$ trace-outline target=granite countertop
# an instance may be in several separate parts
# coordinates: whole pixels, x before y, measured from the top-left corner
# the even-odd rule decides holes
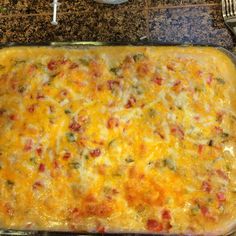
[[[138,41],[142,40],[172,42],[210,44],[214,44],[230,48],[234,47],[235,41],[233,36],[225,26],[223,20],[221,12],[221,0],[131,0],[127,3],[114,6],[96,3],[92,0],[58,0],[61,4],[58,10],[58,18],[59,24],[56,26],[51,25],[52,11],[51,5],[52,0],[4,0],[0,5],[0,42],[32,42],[55,41]]]

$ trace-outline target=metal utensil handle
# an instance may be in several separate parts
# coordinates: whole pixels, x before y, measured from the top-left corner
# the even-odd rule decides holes
[[[52,4],[53,8],[53,20],[51,22],[52,25],[57,25],[58,24],[57,19],[57,7],[61,4],[57,1],[59,0],[54,0]]]

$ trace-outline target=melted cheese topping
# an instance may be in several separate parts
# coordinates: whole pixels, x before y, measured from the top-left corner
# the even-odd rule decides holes
[[[143,232],[219,234],[231,229],[236,215],[236,177],[235,144],[236,119],[235,108],[235,67],[228,57],[218,50],[210,48],[146,47],[97,47],[83,50],[21,47],[2,49],[0,53],[0,223],[2,228],[56,230],[102,232]]]

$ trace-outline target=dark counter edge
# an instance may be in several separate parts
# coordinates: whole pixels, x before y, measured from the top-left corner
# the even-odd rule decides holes
[[[196,44],[190,43],[172,42],[152,41],[148,41],[144,40],[142,41],[133,42],[129,42],[123,41],[125,42],[106,42],[86,41],[71,41],[53,42],[23,43],[17,43],[13,42],[5,43],[0,43],[0,48],[8,47],[25,46],[33,46],[31,47],[38,46],[43,46],[64,47],[68,47],[89,46],[202,46],[221,47],[221,46],[213,44]]]

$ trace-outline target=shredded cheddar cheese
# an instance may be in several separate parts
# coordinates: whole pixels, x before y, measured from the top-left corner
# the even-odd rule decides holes
[[[236,214],[236,187],[235,134],[236,128],[235,67],[229,58],[217,49],[202,47],[102,47],[83,49],[70,49],[42,47],[18,47],[1,49],[0,55],[0,228],[104,232],[140,232],[206,234],[223,234],[232,228]]]

